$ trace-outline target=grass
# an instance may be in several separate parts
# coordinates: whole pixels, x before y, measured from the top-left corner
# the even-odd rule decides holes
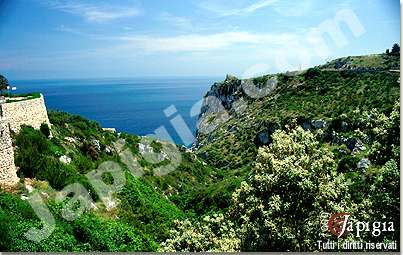
[[[316,68],[295,76],[288,76],[281,74],[277,75],[278,84],[274,93],[262,99],[250,99],[245,112],[239,116],[235,115],[209,135],[199,134],[199,140],[205,145],[199,149],[200,153],[208,152],[207,162],[216,167],[232,169],[236,169],[253,162],[257,152],[255,141],[258,132],[267,130],[271,123],[283,127],[295,120],[299,125],[308,120],[323,119],[328,121],[337,120],[341,114],[352,116],[355,109],[370,110],[377,107],[381,112],[390,113],[394,103],[399,97],[400,90],[399,73],[382,70],[363,72],[357,72],[353,70],[331,70]],[[376,62],[378,58],[383,58],[383,54],[372,57],[358,59],[368,62]],[[228,128],[235,125],[237,130],[229,133]],[[239,82],[234,81],[231,86],[237,86]],[[227,87],[231,85],[226,82],[223,86]]]
[[[370,54],[372,55],[358,56],[352,56],[336,59],[329,62],[321,66],[321,68],[326,69],[335,69],[346,68],[347,66],[351,69],[358,68],[369,68],[381,70],[400,70],[400,62],[398,56],[383,54]]]
[[[36,99],[41,97],[41,94],[39,93],[27,93],[23,94],[7,94],[6,97],[6,103],[18,102],[28,100]]]

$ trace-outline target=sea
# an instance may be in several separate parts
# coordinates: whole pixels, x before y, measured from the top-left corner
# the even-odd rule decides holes
[[[159,77],[157,78],[120,78],[98,79],[59,79],[27,80],[13,80],[9,83],[17,89],[11,93],[21,94],[19,93],[40,92],[45,96],[45,102],[48,110],[58,110],[80,115],[91,120],[97,121],[104,128],[114,128],[119,132],[124,132],[143,136],[157,133],[163,140],[172,140],[178,144],[189,146],[195,134],[198,113],[200,112],[201,100],[214,82],[220,80],[220,77]],[[161,137],[160,133],[166,134]],[[165,132],[155,132],[159,130]]]

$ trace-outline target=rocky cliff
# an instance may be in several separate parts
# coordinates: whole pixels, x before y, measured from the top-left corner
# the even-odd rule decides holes
[[[300,72],[267,75],[248,80],[241,80],[233,76],[228,75],[224,81],[214,83],[205,96],[199,120],[199,127],[195,147],[201,155],[216,166],[223,167],[236,167],[242,165],[253,158],[260,146],[270,144],[272,134],[277,130],[291,124],[299,125],[306,130],[324,130],[327,140],[340,141],[355,140],[353,136],[347,134],[355,129],[358,124],[352,123],[352,117],[357,109],[367,110],[377,108],[385,112],[390,112],[395,102],[399,97],[399,57],[385,54],[341,58],[313,68]],[[250,95],[250,91],[245,91],[246,82],[257,90],[258,96]],[[268,90],[261,95],[260,90]],[[235,152],[241,150],[244,155]],[[347,144],[347,142],[340,142],[337,144]]]

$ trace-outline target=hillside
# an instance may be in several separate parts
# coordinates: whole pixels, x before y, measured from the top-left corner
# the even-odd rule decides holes
[[[269,143],[269,137],[276,129],[280,129],[294,120],[300,125],[308,129],[312,128],[312,121],[322,120],[328,124],[325,132],[329,133],[333,131],[345,133],[351,132],[355,127],[351,121],[355,110],[367,111],[375,108],[385,113],[390,113],[395,102],[399,99],[400,87],[399,78],[401,73],[393,71],[375,68],[383,65],[385,54],[356,57],[350,59],[362,59],[354,63],[374,61],[374,57],[380,61],[371,64],[370,69],[365,70],[363,66],[352,67],[348,69],[341,68],[330,70],[334,63],[350,58],[332,61],[322,66],[312,68],[302,72],[289,74],[285,73],[260,77],[251,80],[255,86],[263,88],[270,78],[276,80],[276,87],[265,97],[258,99],[254,99],[245,94],[242,87],[243,81],[229,75],[226,80],[213,85],[207,96],[213,96],[220,99],[224,108],[229,114],[229,120],[224,122],[213,132],[206,135],[198,133],[198,153],[208,152],[207,161],[218,167],[227,167],[236,168],[246,165],[248,159],[254,159],[258,147]],[[388,61],[398,63],[399,58],[395,56],[387,56]],[[214,118],[215,110],[211,113],[204,114],[202,118]],[[346,124],[345,130],[341,130],[340,124],[343,120]],[[239,102],[243,102],[241,111],[237,110]],[[392,69],[400,69],[399,66],[394,65]],[[240,151],[244,154],[235,153]]]
[[[399,55],[393,54],[376,54],[361,56],[352,56],[336,59],[325,64],[319,67],[322,69],[326,70],[354,70],[363,71],[368,70],[366,71],[376,70],[381,71],[400,70],[400,62]]]
[[[318,238],[333,240],[329,234],[321,232],[320,218],[324,213],[349,212],[358,220],[373,221],[395,221],[395,231],[377,237],[376,241],[399,240],[399,191],[400,116],[399,112],[400,76],[400,61],[398,55],[380,54],[376,55],[341,58],[304,71],[266,75],[245,81],[229,75],[224,81],[215,83],[207,93],[200,117],[201,125],[197,134],[197,141],[191,150],[165,142],[103,130],[97,123],[63,112],[48,112],[52,130],[25,127],[13,137],[16,164],[21,182],[13,192],[0,191],[0,221],[5,223],[0,226],[0,250],[9,251],[247,251],[321,251],[314,245]],[[87,177],[95,169],[102,169],[103,162],[114,162],[123,170],[126,181],[116,196],[118,203],[105,203]],[[47,241],[31,242],[23,236],[30,228],[42,226],[27,200],[33,190],[40,191],[50,211],[55,215],[56,227]],[[72,222],[61,216],[70,197],[55,202],[60,190],[77,182],[87,190],[92,202],[81,216]],[[254,84],[258,96],[250,96],[244,84]],[[99,177],[106,183],[112,184],[115,176],[110,174]],[[359,240],[374,240],[366,231]]]
[[[353,151],[358,140],[355,130],[363,127],[358,118],[362,118],[361,114],[376,109],[386,115],[390,114],[395,103],[399,100],[400,92],[400,73],[388,69],[400,70],[399,57],[381,54],[365,56],[348,57],[332,61],[324,65],[309,69],[303,72],[285,73],[260,77],[251,80],[256,87],[264,88],[269,78],[276,79],[277,83],[275,88],[265,97],[258,99],[254,99],[245,94],[242,87],[243,81],[228,75],[225,81],[216,83],[206,95],[218,98],[229,117],[212,132],[208,134],[198,134],[197,153],[210,164],[221,169],[226,169],[226,176],[243,179],[254,165],[258,152],[258,148],[270,144],[272,140],[271,135],[277,130],[284,130],[285,126],[294,125],[301,126],[306,130],[322,130],[322,141],[329,143],[335,151],[346,146],[349,151]],[[203,119],[215,119],[217,114],[214,103],[212,113],[207,110],[209,106],[205,101],[204,109],[206,113],[202,114]],[[335,68],[334,63],[349,60],[350,68]],[[215,189],[223,186],[227,187],[228,179],[224,178],[222,183],[215,183],[208,189]],[[231,199],[231,191],[220,195],[222,200],[227,199],[228,204]],[[365,155],[356,155],[351,159],[356,165]],[[386,67],[385,62],[394,64]]]

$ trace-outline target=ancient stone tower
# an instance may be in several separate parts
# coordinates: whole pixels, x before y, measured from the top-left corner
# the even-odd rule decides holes
[[[0,112],[0,186],[4,187],[5,186],[11,186],[17,183],[19,179],[18,178],[16,172],[16,168],[14,162],[14,153],[12,145],[12,142],[10,134],[10,129],[8,121],[2,115],[1,109]]]
[[[5,99],[0,97],[0,186],[4,187],[16,184],[19,180],[16,173],[17,171],[14,160],[14,154],[11,136],[11,132],[18,133],[22,125],[27,125],[39,129],[42,123],[48,124],[50,126],[43,95],[38,96],[40,97],[31,98],[27,97],[10,99],[7,103]]]

